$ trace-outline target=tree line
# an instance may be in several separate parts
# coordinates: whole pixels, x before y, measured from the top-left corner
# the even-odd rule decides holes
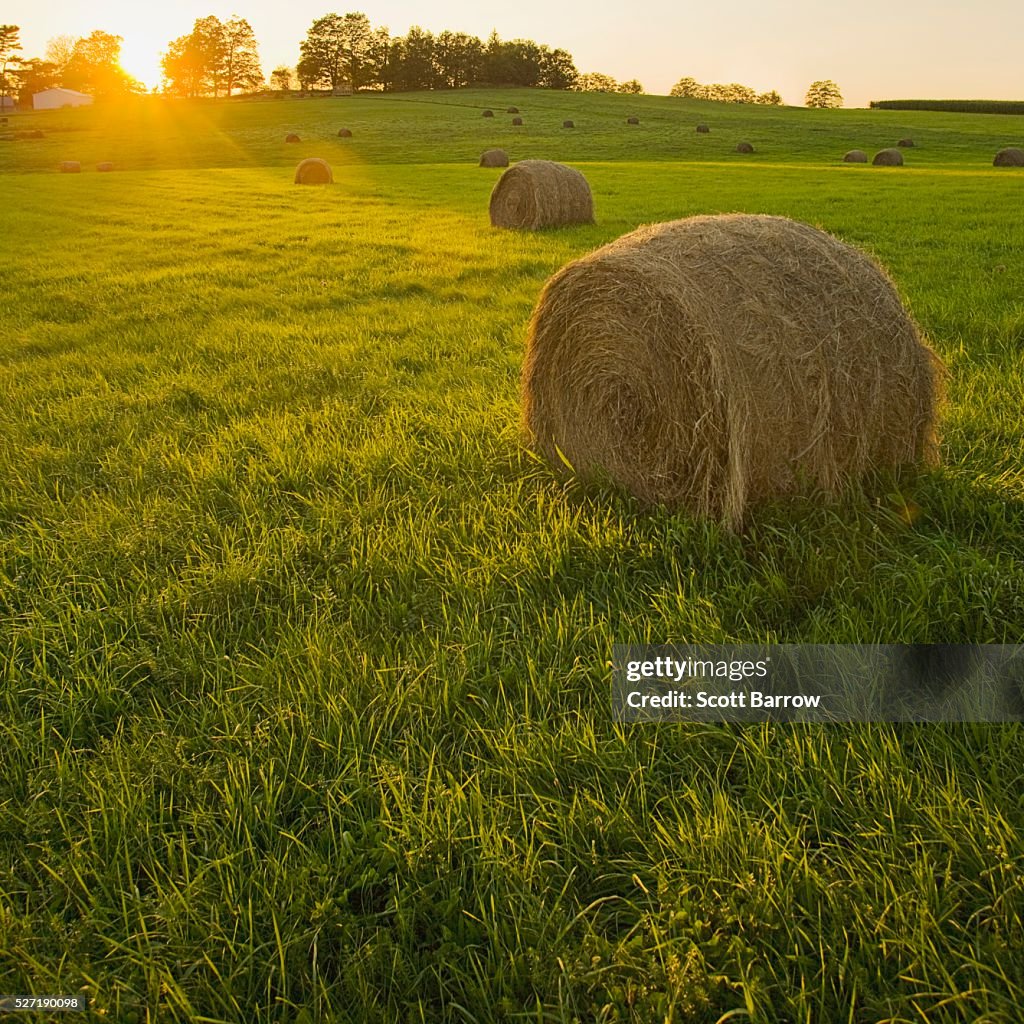
[[[569,51],[523,39],[503,40],[493,31],[486,41],[465,33],[446,30],[435,34],[414,25],[404,36],[392,37],[386,27],[374,27],[365,13],[328,14],[314,20],[301,43],[296,67],[279,66],[270,74],[270,87],[283,94],[293,90],[342,92],[372,90],[391,92],[483,86],[534,87],[575,91],[642,93],[645,89],[637,79],[622,82],[598,72],[579,73]],[[224,21],[212,15],[196,19],[191,32],[170,41],[161,61],[164,93],[185,97],[228,97],[265,88],[255,33],[247,20],[236,15]],[[45,58],[21,59],[18,26],[0,25],[0,95],[28,95],[59,84],[100,97],[145,90],[119,67],[122,38],[99,30],[79,39],[61,35],[49,42]],[[782,98],[776,90],[761,93],[738,83],[705,85],[685,76],[672,87],[671,96],[781,106]],[[813,82],[804,101],[809,106],[840,106],[843,100],[834,82]]]
[[[64,34],[50,39],[43,58],[26,58],[21,56],[20,27],[12,25],[0,25],[0,98],[22,97],[30,103],[32,94],[57,86],[68,88],[98,97],[144,91],[143,87],[120,67],[122,37],[98,30],[78,39]]]

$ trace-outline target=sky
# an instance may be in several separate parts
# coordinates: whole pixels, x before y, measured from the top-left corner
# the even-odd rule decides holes
[[[386,26],[393,35],[402,35],[414,24],[436,32],[447,28],[486,37],[495,28],[503,39],[525,38],[571,51],[580,72],[599,71],[621,80],[638,78],[649,93],[665,94],[680,77],[689,76],[701,82],[739,82],[760,91],[777,89],[788,104],[801,104],[810,82],[825,78],[838,82],[847,106],[866,106],[871,99],[918,98],[1024,99],[1024,85],[1019,74],[1021,44],[1024,39],[1024,4],[1017,0],[984,0],[976,7],[959,0],[858,0],[855,4],[827,0],[728,0],[724,2],[682,3],[677,0],[636,0],[626,3],[603,0],[519,0],[514,4],[481,3],[477,0],[435,0],[429,7],[411,0],[376,0],[338,5],[329,0],[173,0],[151,7],[135,0],[4,0],[0,21],[20,25],[24,56],[42,56],[47,41],[58,34],[85,35],[96,28],[124,36],[122,62],[126,70],[152,88],[160,82],[159,59],[169,40],[188,32],[197,16],[246,17],[256,32],[265,74],[280,64],[295,65],[300,41],[315,18],[332,11],[362,10],[374,26]]]

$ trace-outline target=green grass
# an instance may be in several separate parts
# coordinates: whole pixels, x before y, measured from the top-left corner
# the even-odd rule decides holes
[[[95,1016],[117,1021],[286,1021],[1017,1022],[1024,1002],[1024,739],[1019,726],[614,726],[607,664],[612,642],[1018,642],[1024,632],[1024,244],[1017,229],[1024,174],[989,167],[994,149],[1020,139],[1020,118],[751,108],[658,99],[506,93],[55,112],[11,119],[47,129],[45,141],[0,144],[5,279],[0,314],[0,992],[87,992]],[[560,482],[519,447],[517,387],[526,323],[544,280],[564,262],[644,222],[732,209],[786,214],[821,226],[879,256],[951,371],[941,470],[826,506],[808,499],[764,508],[742,535]],[[533,235],[493,232],[485,208],[496,173],[472,165],[488,144],[580,165],[596,192],[597,225]],[[902,170],[837,165],[845,149],[882,147],[909,133],[920,143]],[[289,170],[304,155],[325,155],[336,167],[333,188],[294,188]],[[500,110],[518,105],[530,131],[514,137]],[[58,159],[82,159],[83,175],[55,174]],[[758,145],[754,158],[729,152],[739,136]],[[91,172],[98,159],[115,159],[118,173]]]

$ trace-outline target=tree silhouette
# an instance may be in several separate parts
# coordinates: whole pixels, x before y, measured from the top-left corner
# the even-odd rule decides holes
[[[7,98],[13,90],[14,82],[13,77],[9,71],[9,65],[19,62],[15,53],[21,49],[20,36],[20,29],[17,25],[0,25],[0,97]]]

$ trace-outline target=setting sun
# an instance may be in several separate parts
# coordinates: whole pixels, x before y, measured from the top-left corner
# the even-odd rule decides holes
[[[125,35],[121,52],[120,63],[125,72],[144,84],[148,90],[152,90],[160,87],[163,77],[160,61],[167,44],[165,40],[159,40],[153,37],[133,33]]]

